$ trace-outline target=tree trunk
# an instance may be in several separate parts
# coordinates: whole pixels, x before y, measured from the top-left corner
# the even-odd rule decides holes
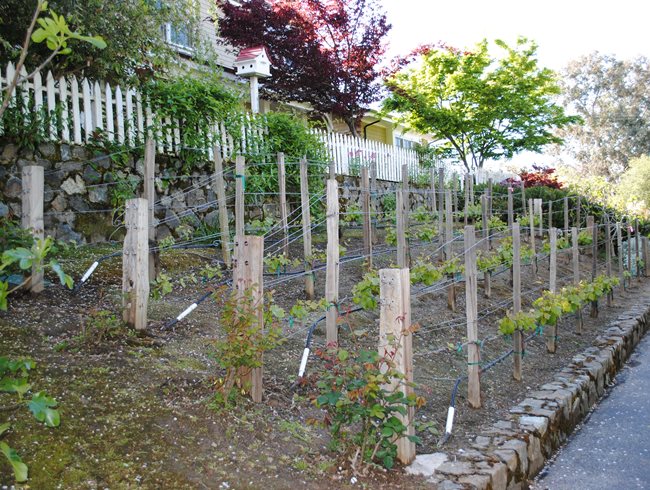
[[[347,125],[350,130],[351,135],[356,138],[359,138],[359,133],[357,129],[356,123],[356,119],[352,118],[345,118],[344,121]]]

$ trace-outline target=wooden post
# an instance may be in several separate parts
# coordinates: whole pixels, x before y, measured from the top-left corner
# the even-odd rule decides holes
[[[519,223],[513,223],[512,231],[513,245],[513,316],[521,311],[521,264],[520,241],[520,232]],[[513,378],[519,382],[522,378],[522,362],[524,349],[522,332],[517,328],[513,333]]]
[[[624,290],[626,289],[625,280],[623,256],[623,247],[622,234],[621,223],[617,221],[616,226],[617,252],[618,265],[618,269],[620,285]]]
[[[639,281],[641,277],[640,266],[639,268],[641,255],[640,254],[641,250],[640,249],[640,239],[639,226],[638,219],[635,219],[634,223],[635,251],[635,265],[636,276]]]
[[[466,319],[467,323],[468,361],[468,399],[469,403],[472,408],[480,408],[481,404],[480,387],[480,345],[478,341],[477,280],[476,250],[475,243],[475,230],[473,226],[466,226],[464,232],[465,264]]]
[[[507,206],[507,212],[508,214],[507,219],[508,229],[511,230],[514,219],[513,189],[509,185],[508,189]]]
[[[439,167],[438,172],[438,217],[439,235],[442,236],[443,223],[444,201],[444,169]]]
[[[445,192],[445,256],[446,260],[451,260],[453,253],[453,232],[452,203],[451,191],[448,188]],[[456,310],[455,279],[455,277],[451,277],[452,281],[448,288],[448,306],[454,313]]]
[[[542,238],[543,234],[543,213],[542,208],[543,203],[542,199],[533,199],[533,203],[534,213],[537,218],[538,216],[539,226],[539,232],[536,231],[538,237]]]
[[[548,204],[548,228],[549,232],[550,230],[553,226],[553,212],[552,201],[549,201]]]
[[[392,357],[396,370],[404,375],[404,380],[395,380],[386,387],[389,391],[398,390],[409,396],[413,391],[412,384],[413,380],[412,335],[409,330],[410,326],[410,275],[408,269],[383,269],[379,271],[380,283],[380,330],[378,351],[380,356]],[[414,435],[414,407],[408,407],[406,415],[396,415],[407,428],[405,436],[396,441],[397,447],[397,457],[404,464],[410,464],[415,458],[415,444],[406,437]]]
[[[147,311],[149,292],[149,277],[148,216],[148,203],[145,198],[127,199],[125,207],[125,220],[126,234],[123,247],[123,286],[122,290],[123,302],[123,321],[137,330],[147,329]]]
[[[577,204],[575,220],[575,224],[574,226],[580,230],[581,228],[581,197],[579,194],[577,197]]]
[[[458,212],[458,197],[459,187],[458,176],[456,172],[455,171],[452,175],[452,183],[451,183],[453,202],[453,209],[457,214]]]
[[[402,178],[402,189],[407,193],[405,197],[408,201],[409,183],[409,173],[408,164],[402,164],[401,170]]]
[[[339,217],[338,184],[336,180],[332,179],[327,181],[327,212],[326,216],[327,224],[327,252],[326,275],[326,286],[325,297],[327,302],[326,319],[326,336],[328,345],[338,345],[338,339],[337,323],[338,315],[339,264]],[[367,168],[364,167],[365,172],[367,177]]]
[[[565,196],[564,201],[564,236],[565,238],[569,238],[569,198]]]
[[[429,198],[430,205],[430,209],[433,214],[437,213],[436,185],[435,178],[435,174],[436,172],[434,168],[430,168],[430,200]]]
[[[305,269],[305,292],[308,299],[314,299],[314,276],[312,271],[313,266],[311,228],[310,205],[308,182],[308,175],[307,162],[304,157],[300,162],[300,177],[301,199],[302,217],[303,245]]]
[[[371,235],[373,244],[378,244],[377,223],[378,210],[377,191],[377,164],[376,160],[372,160],[370,170],[370,179],[371,183],[370,185],[371,207],[371,228],[372,226]]]
[[[611,231],[611,225],[608,217],[606,217],[605,226],[605,235],[606,269],[606,273],[608,277],[612,277],[612,247],[611,240],[612,236]],[[610,290],[607,294],[607,306],[612,308],[613,302],[613,291]]]
[[[367,265],[369,270],[372,269],[372,234],[370,210],[370,188],[369,169],[365,166],[361,168],[361,196],[363,220],[363,231],[364,253],[367,258]]]
[[[156,239],[155,212],[154,206],[156,201],[155,196],[155,143],[154,138],[148,137],[145,144],[144,157],[144,197],[148,203],[148,221],[149,225],[148,236],[150,250],[157,247]],[[149,251],[149,264],[148,275],[150,283],[157,278],[160,271],[160,255],[159,251]]]
[[[525,186],[523,181],[524,180],[520,181],[521,196],[522,202],[522,216],[525,216],[527,208],[525,194]]]
[[[469,202],[469,198],[470,186],[469,181],[470,177],[469,174],[465,174],[464,179],[464,223],[466,227],[468,223]]]
[[[626,221],[627,235],[627,265],[630,276],[629,279],[628,284],[631,288],[632,282],[632,275],[633,271],[632,264],[632,245],[631,226],[628,218]]]
[[[255,326],[261,331],[263,327],[263,262],[264,238],[260,236],[236,235],[235,240],[233,267],[233,285],[237,300],[245,298],[247,294],[251,294],[251,302],[250,307],[254,308],[254,315],[257,322]],[[249,392],[254,403],[261,403],[263,394],[263,366],[240,371],[239,376],[240,383],[244,390]]]
[[[482,194],[480,199],[481,203],[482,219],[482,233],[483,243],[481,248],[487,252],[490,248],[489,227],[489,198],[486,194]]]
[[[587,228],[591,231],[592,237],[592,269],[591,280],[594,281],[597,275],[598,247],[598,228],[595,223],[595,220],[593,216],[587,216]],[[591,302],[591,306],[590,315],[593,318],[597,318],[599,313],[598,306],[598,300],[596,300]]]
[[[223,172],[223,162],[219,145],[215,145],[213,150],[215,169],[215,183],[218,206],[220,230],[220,237],[223,259],[226,267],[231,268],[232,262],[229,243],[230,237],[228,213],[225,188],[225,184]]]
[[[397,255],[397,263],[399,268],[404,268],[408,267],[407,252],[406,229],[405,216],[404,207],[405,209],[405,191],[399,188],[396,192],[396,219]]]
[[[578,245],[578,227],[571,227],[572,241],[572,256],[573,274],[574,276],[573,281],[574,285],[578,285],[580,282],[579,248]],[[576,322],[576,333],[581,335],[583,326],[582,308],[578,308]]]
[[[329,180],[336,179],[336,165],[334,161],[331,161],[329,165]]]
[[[493,179],[488,177],[487,198],[488,214],[488,218],[492,218],[493,214]]]
[[[537,274],[538,268],[536,251],[535,230],[534,217],[535,219],[534,207],[534,203],[533,199],[529,199],[529,217],[530,245],[532,250],[533,256],[531,265],[533,274]]]
[[[648,249],[648,237],[641,237],[641,242],[643,253],[642,258],[643,256],[643,277],[649,277],[650,275],[648,260],[650,251]]]
[[[24,166],[22,172],[22,206],[21,227],[26,230],[29,230],[35,240],[44,240],[44,221],[43,217],[44,195],[44,168],[41,166]],[[42,292],[44,288],[43,273],[43,263],[36,261],[32,265],[31,280],[30,278],[29,288],[32,293],[38,293]]]
[[[235,236],[243,236],[245,232],[245,224],[244,211],[245,205],[244,201],[245,185],[245,158],[242,156],[237,156],[235,164],[235,193],[236,191],[235,200]]]
[[[556,293],[557,289],[557,229],[552,226],[549,230],[550,254],[549,277],[549,291],[552,293]],[[557,329],[557,322],[549,328],[549,332],[546,343],[548,353],[556,353]]]
[[[475,204],[475,197],[474,188],[475,176],[474,174],[470,174],[469,182],[470,196],[470,204],[473,205]]]
[[[281,226],[283,231],[282,244],[283,255],[288,258],[289,252],[289,245],[288,212],[286,190],[286,174],[285,157],[284,153],[280,152],[277,154],[278,176],[278,180],[280,204],[280,210]]]

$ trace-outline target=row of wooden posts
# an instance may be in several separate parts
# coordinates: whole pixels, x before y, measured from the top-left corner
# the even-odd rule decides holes
[[[127,200],[125,218],[126,233],[123,252],[123,315],[126,322],[138,330],[146,328],[150,280],[156,275],[155,229],[153,222],[155,145],[150,140],[145,147],[145,171],[144,198]],[[245,161],[238,156],[235,166],[235,235],[233,257],[228,245],[230,241],[223,175],[223,166],[219,152],[215,151],[215,180],[221,230],[224,262],[233,268],[233,288],[241,298],[249,288],[253,291],[258,321],[262,323],[264,238],[244,234]],[[380,274],[380,350],[386,348],[388,338],[400,338],[403,331],[410,326],[410,290],[408,246],[405,236],[408,229],[408,180],[405,176],[401,188],[397,190],[397,269],[381,269]],[[480,407],[480,348],[478,336],[476,252],[478,248],[488,248],[490,240],[487,224],[492,210],[490,184],[487,193],[481,197],[484,227],[481,243],[477,243],[475,229],[469,225],[464,229],[464,244],[468,354],[468,397],[471,406]],[[327,254],[325,296],[328,303],[326,318],[327,343],[337,344],[337,316],[339,269],[339,197],[337,180],[330,178],[327,182]],[[43,238],[43,167],[24,167],[23,172],[23,227],[33,230],[36,237]],[[450,189],[443,189],[444,177],[440,169],[437,191],[432,177],[431,209],[437,212],[441,230],[444,234],[442,257],[449,259],[453,256],[453,196]],[[311,261],[311,230],[307,164],[304,160],[300,165],[303,240],[305,264],[305,290],[308,297],[314,297],[314,279]],[[513,308],[515,313],[521,310],[521,295],[520,226],[513,220],[512,189],[508,191],[508,223],[513,237],[513,264],[512,268]],[[371,185],[368,169],[364,168],[361,175],[362,205],[364,220],[364,248],[370,267],[373,242],[376,232],[370,219],[372,202]],[[282,249],[288,255],[288,220],[284,160],[280,154],[278,160],[281,224],[284,234]],[[397,368],[403,372],[407,381],[413,379],[411,337],[404,336],[396,356]],[[557,290],[557,229],[550,227],[549,291]],[[262,400],[262,368],[257,368],[247,375],[246,385],[250,386],[251,396],[256,403]],[[521,379],[523,344],[522,334],[517,330],[513,336],[514,379]],[[580,281],[578,239],[578,226],[571,229],[574,282]],[[541,201],[530,200],[528,204],[530,223],[530,244],[534,249],[536,232],[533,217],[541,214]],[[593,232],[592,277],[597,273],[598,231],[590,215],[587,228]],[[606,268],[610,276],[612,267],[611,224],[606,222]],[[616,222],[616,237],[618,245],[618,269],[623,281],[622,226]],[[405,438],[400,444],[400,460],[408,462],[414,454],[414,447]],[[35,263],[31,291],[42,290],[42,269]],[[547,342],[549,352],[555,352],[556,330],[552,327]],[[471,203],[473,190],[472,179],[466,178],[466,203]],[[644,262],[649,263],[647,238],[642,239]],[[640,257],[639,235],[636,239],[637,265]],[[578,314],[577,332],[582,329],[582,317]],[[489,274],[485,274],[486,294],[489,289]],[[565,229],[568,222],[567,202],[565,201]],[[412,429],[412,418],[407,414],[407,425]],[[631,270],[631,252],[627,264]],[[579,208],[575,220],[579,225]],[[401,389],[410,390],[405,384]]]

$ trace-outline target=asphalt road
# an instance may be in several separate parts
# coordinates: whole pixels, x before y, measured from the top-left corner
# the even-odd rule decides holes
[[[650,489],[650,333],[638,345],[626,366],[616,378],[617,383],[594,411],[588,421],[576,432],[535,484],[533,489],[566,490],[617,490]]]

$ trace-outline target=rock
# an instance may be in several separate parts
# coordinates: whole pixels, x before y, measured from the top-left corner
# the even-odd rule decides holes
[[[100,187],[93,187],[88,189],[88,200],[92,203],[108,203],[108,191],[107,187],[104,186]]]
[[[70,177],[64,181],[61,185],[61,189],[63,189],[68,195],[85,193],[86,189],[85,184],[83,180],[78,174],[74,178]]]
[[[180,221],[176,215],[171,209],[167,209],[164,220],[169,229],[174,230],[181,224]]]
[[[137,174],[144,176],[145,168],[144,164],[144,160],[141,158],[142,159],[138,159],[135,164],[135,169]]]
[[[38,148],[41,155],[46,158],[54,158],[56,155],[56,146],[52,143],[41,143]]]
[[[22,159],[18,159],[16,163],[17,168],[22,170],[24,167],[29,166],[35,166],[37,165],[35,161],[33,160]]]
[[[505,442],[501,447],[505,449],[510,449],[514,450],[517,454],[519,463],[519,470],[522,475],[528,475],[528,454],[527,445],[524,441],[517,439],[512,439]]]
[[[531,435],[529,441],[527,448],[528,460],[528,465],[529,469],[528,474],[530,477],[534,476],[543,468],[544,464],[544,459],[541,448],[540,439],[535,436]]]
[[[436,486],[437,490],[463,490],[463,486],[460,485],[452,481],[448,480],[444,480],[441,482]]]
[[[459,478],[459,482],[468,485],[473,489],[480,490],[484,490],[488,489],[490,483],[490,479],[489,475],[476,474],[476,475],[463,476]]]
[[[84,198],[78,195],[74,195],[69,199],[69,204],[72,209],[77,212],[84,212],[89,211],[90,207]]]
[[[218,224],[219,214],[217,210],[213,211],[209,212],[211,213],[206,214],[203,220],[205,224],[211,227],[216,227]]]
[[[52,209],[53,210],[57,212],[63,212],[67,207],[67,202],[63,194],[62,193],[58,193],[54,198],[51,203],[50,205]]]
[[[548,428],[548,421],[545,417],[527,416],[522,416],[519,420],[520,425],[524,426],[528,426],[532,427],[534,431],[538,433],[540,437],[544,437]]]
[[[65,161],[66,160],[70,160],[72,156],[70,148],[70,146],[66,144],[61,144],[60,147],[60,156],[61,160]]]
[[[72,230],[71,226],[66,223],[62,223],[57,229],[56,238],[63,241],[73,241],[79,244],[83,243],[84,240],[82,235]]]
[[[21,202],[12,202],[10,203],[9,204],[10,212],[15,216],[22,216],[22,206]]]
[[[58,189],[62,183],[65,173],[60,169],[55,171],[46,173],[44,177],[44,182],[53,188]]]
[[[425,454],[417,455],[415,461],[410,465],[405,468],[406,473],[413,475],[422,475],[426,477],[433,475],[436,471],[443,463],[447,462],[448,458],[445,453],[434,453],[430,454]]]
[[[516,473],[518,462],[518,457],[516,452],[512,449],[500,449],[493,452],[502,462],[506,464],[509,469],[512,473]]]
[[[86,165],[83,174],[83,178],[86,184],[93,184],[100,183],[102,179],[102,175],[91,165]]]
[[[66,161],[62,163],[61,163],[59,167],[62,172],[65,173],[78,172],[83,170],[84,166],[84,164],[79,162],[71,161]]]
[[[156,237],[158,241],[164,240],[164,239],[170,237],[168,236],[172,236],[171,230],[165,225],[159,225],[157,228],[156,233]]]
[[[87,160],[88,158],[88,153],[85,147],[79,146],[73,146],[72,149],[72,158],[78,160]]]
[[[2,202],[0,202],[0,218],[4,218],[4,217],[8,216],[9,212],[9,207],[5,204]]]
[[[488,468],[481,467],[480,472],[489,475],[492,490],[505,490],[507,486],[508,476],[507,466],[502,463],[496,463],[491,466],[486,467]]]
[[[447,462],[442,464],[438,467],[436,471],[442,474],[457,476],[462,475],[467,475],[471,474],[475,472],[475,468],[471,463],[467,462],[458,462]]]
[[[2,153],[0,157],[3,161],[7,161],[15,159],[15,158],[17,154],[17,146],[13,144],[7,144],[3,149]]]
[[[186,202],[188,207],[194,208],[200,206],[206,202],[204,193],[202,189],[195,189],[195,190],[188,192],[186,196]]]
[[[5,187],[4,194],[6,198],[13,199],[20,197],[22,192],[22,180],[16,177],[11,177],[7,182]]]

